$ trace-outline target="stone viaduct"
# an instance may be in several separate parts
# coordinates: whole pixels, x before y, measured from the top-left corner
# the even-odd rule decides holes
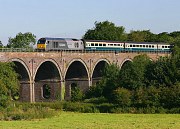
[[[125,62],[130,61],[136,56],[143,53],[125,53],[103,52],[86,52],[78,51],[80,52],[70,51],[63,51],[59,52],[0,52],[0,62],[14,62],[16,66],[15,68],[16,72],[20,75],[20,101],[36,102],[47,101],[51,101],[59,99],[62,100],[66,99],[66,100],[70,99],[71,95],[71,86],[75,83],[82,91],[86,91],[91,86],[99,80],[101,76],[101,70],[104,68],[105,64],[116,63],[121,67]],[[167,53],[146,53],[152,60],[155,60],[161,56],[167,56]],[[48,99],[44,96],[44,89],[43,91],[45,85],[49,85],[50,95]]]

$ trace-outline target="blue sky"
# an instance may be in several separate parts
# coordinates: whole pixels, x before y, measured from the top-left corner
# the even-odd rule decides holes
[[[180,31],[180,0],[0,0],[0,39],[4,44],[8,44],[8,37],[15,37],[16,34],[20,32],[24,33],[27,32],[31,32],[37,36],[37,39],[41,37],[59,37],[78,38],[82,38],[86,31],[94,27],[94,22],[97,21],[99,22],[107,20],[112,22],[119,26],[124,26],[127,33],[131,30],[145,30],[150,29],[151,32],[156,33],[165,32]]]

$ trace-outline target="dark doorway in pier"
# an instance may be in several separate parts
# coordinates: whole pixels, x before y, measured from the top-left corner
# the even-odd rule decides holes
[[[98,84],[98,83],[101,79],[103,75],[103,70],[104,70],[106,65],[107,65],[109,64],[105,61],[102,61],[98,62],[94,69],[92,77],[92,83],[93,85]]]
[[[72,83],[71,86],[71,91],[75,89],[77,87],[77,83]]]
[[[43,98],[48,99],[50,98],[51,94],[51,88],[48,84],[44,84],[43,87]]]

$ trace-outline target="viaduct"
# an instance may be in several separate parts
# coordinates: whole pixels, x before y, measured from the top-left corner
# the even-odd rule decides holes
[[[101,77],[101,71],[105,66],[105,64],[109,64],[114,63],[118,64],[120,67],[128,61],[132,61],[134,57],[143,53],[125,53],[103,52],[88,52],[63,51],[59,52],[0,52],[0,62],[14,62],[16,67],[15,68],[16,72],[20,75],[20,100],[23,101],[32,102],[51,101],[59,99],[62,100],[66,100],[70,99],[71,95],[71,85],[76,84],[83,91],[88,90],[90,86],[97,82]],[[168,53],[146,53],[152,60],[156,60],[161,56],[168,56]],[[50,93],[48,99],[44,94],[44,86],[48,85]]]

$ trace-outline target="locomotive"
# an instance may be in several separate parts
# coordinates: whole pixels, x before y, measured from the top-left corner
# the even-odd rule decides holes
[[[115,41],[97,40],[85,40],[81,39],[65,38],[40,38],[37,43],[37,49],[39,50],[48,51],[52,51],[71,50],[76,50],[97,51],[108,51],[125,52],[123,51],[136,52],[140,51],[147,52],[170,52],[173,45],[168,44],[164,43],[150,42],[125,42]]]

